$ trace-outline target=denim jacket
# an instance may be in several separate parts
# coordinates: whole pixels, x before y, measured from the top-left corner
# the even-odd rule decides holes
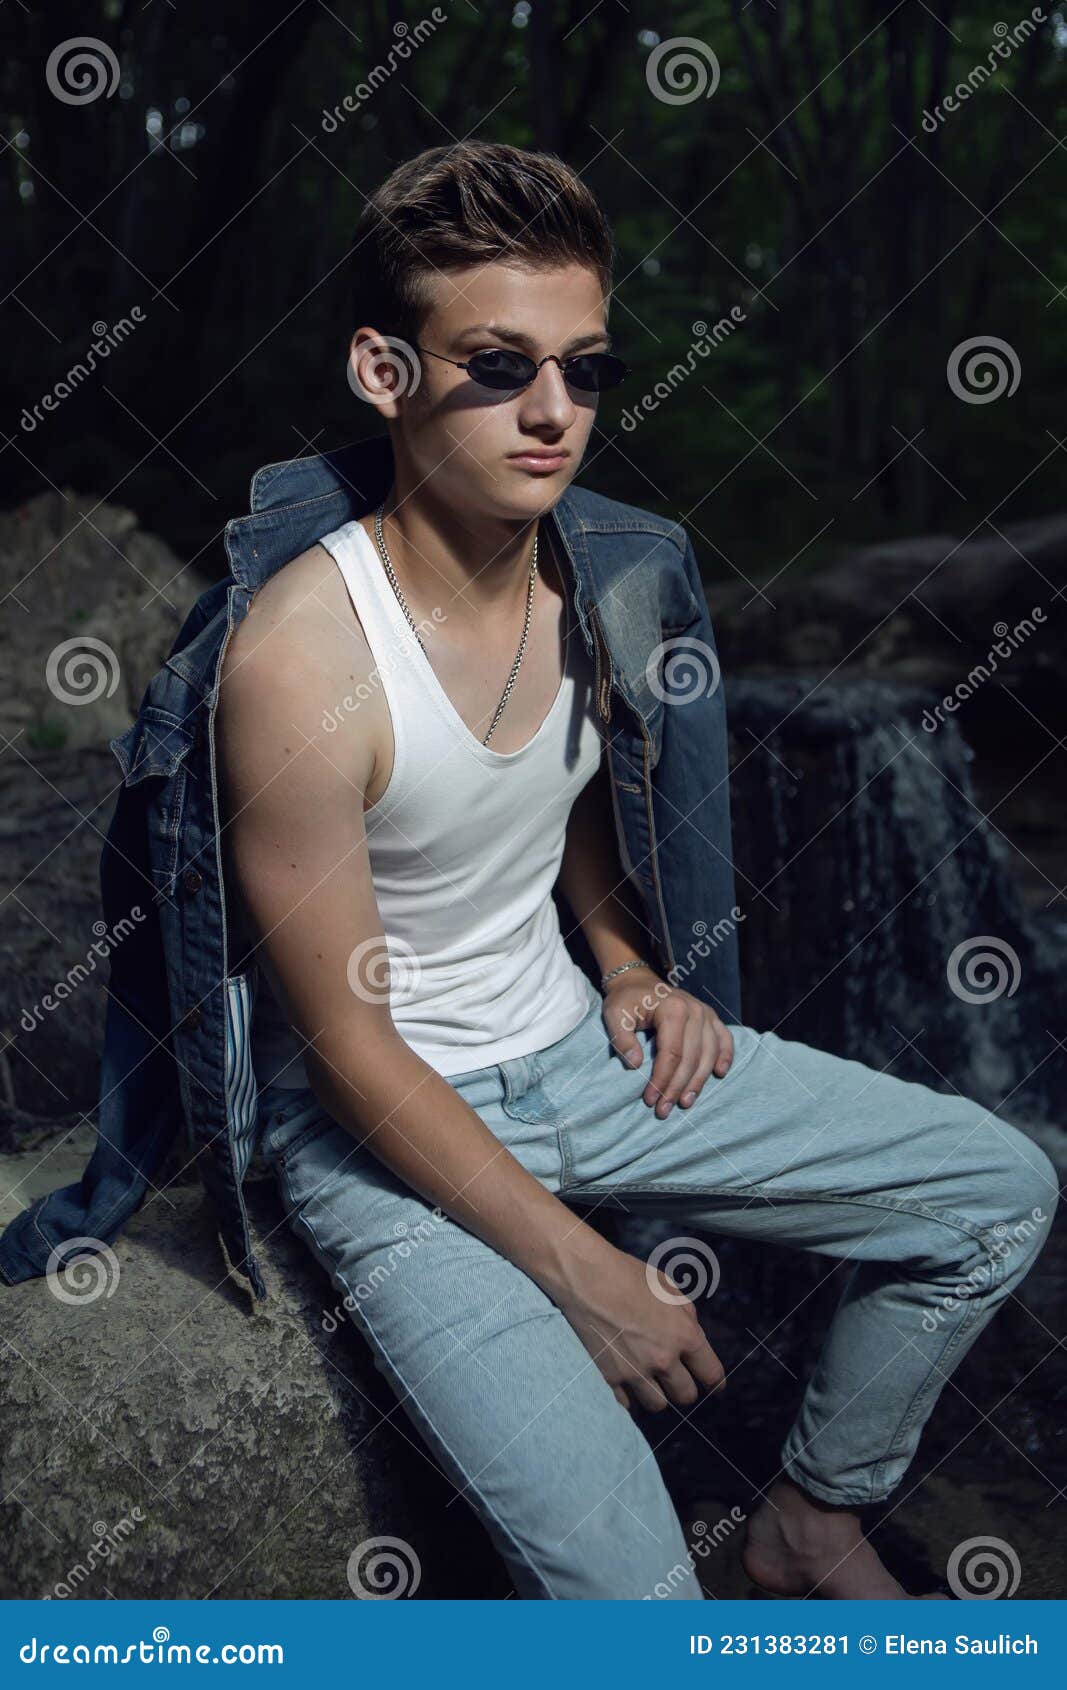
[[[10,1285],[47,1272],[53,1251],[76,1253],[109,1244],[140,1205],[184,1121],[229,1263],[262,1299],[267,1291],[251,1246],[242,1186],[256,1140],[256,1090],[249,1047],[257,965],[231,973],[237,945],[222,876],[214,725],[222,657],[258,586],[316,540],[380,504],[393,480],[392,447],[386,436],[328,453],[265,466],[252,477],[249,514],[226,524],[228,577],[203,592],[147,689],[132,727],[110,742],[123,777],[101,858],[102,913],[109,929],[136,910],[131,933],[112,953],[100,1089],[97,1142],[80,1181],[41,1196],[12,1220],[0,1238],[0,1274]],[[712,627],[691,542],[682,526],[572,484],[547,516],[572,565],[575,617],[593,663],[595,706],[606,746],[620,864],[646,921],[654,964],[665,977],[713,1006],[727,1025],[741,1020],[725,705]],[[675,691],[670,672],[685,668],[683,684]],[[570,933],[566,942],[589,972]]]

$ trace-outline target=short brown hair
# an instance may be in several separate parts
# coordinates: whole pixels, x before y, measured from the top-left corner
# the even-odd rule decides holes
[[[395,168],[369,199],[357,225],[351,257],[353,327],[369,325],[410,342],[417,341],[429,302],[424,283],[436,273],[505,257],[543,266],[575,261],[595,269],[608,302],[616,253],[611,228],[592,192],[570,168],[554,154],[527,150],[502,143],[467,140],[426,150]]]

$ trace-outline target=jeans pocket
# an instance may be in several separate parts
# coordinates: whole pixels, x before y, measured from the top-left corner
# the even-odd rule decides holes
[[[269,1163],[282,1165],[294,1150],[334,1124],[309,1087],[289,1088],[270,1086],[261,1095],[261,1125],[260,1146],[261,1154]]]
[[[276,1155],[277,1165],[284,1170],[296,1154],[337,1126],[334,1120],[317,1106],[318,1112],[314,1119],[303,1125],[297,1125],[294,1136],[286,1138],[280,1150]],[[289,1129],[293,1130],[292,1122]]]

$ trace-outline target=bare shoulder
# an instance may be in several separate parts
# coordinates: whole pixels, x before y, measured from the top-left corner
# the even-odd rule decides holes
[[[283,726],[291,736],[318,741],[335,730],[338,701],[367,681],[374,669],[374,659],[335,561],[318,543],[290,561],[259,588],[229,642],[223,664],[220,687],[220,731],[225,740],[243,744],[253,734],[260,741],[264,733]],[[336,735],[330,745],[331,755],[353,756],[368,774],[375,761],[376,721],[373,710],[362,712],[359,735]]]

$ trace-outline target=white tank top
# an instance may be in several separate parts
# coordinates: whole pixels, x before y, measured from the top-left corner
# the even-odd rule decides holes
[[[372,880],[390,959],[390,1015],[400,1034],[437,1071],[446,1077],[542,1049],[571,1031],[589,1007],[588,981],[564,944],[551,891],[558,874],[571,806],[599,766],[602,744],[594,713],[592,665],[566,603],[566,654],[559,692],[537,732],[518,750],[501,753],[482,743],[460,718],[408,624],[371,536],[353,519],[318,542],[335,558],[365,634],[391,716],[395,757],[387,789],[364,816]],[[253,1030],[253,1057],[258,1083],[309,1084],[300,1052],[303,1042],[282,1013],[261,972]],[[359,995],[381,1000],[383,981],[357,950],[349,963],[349,985]]]

